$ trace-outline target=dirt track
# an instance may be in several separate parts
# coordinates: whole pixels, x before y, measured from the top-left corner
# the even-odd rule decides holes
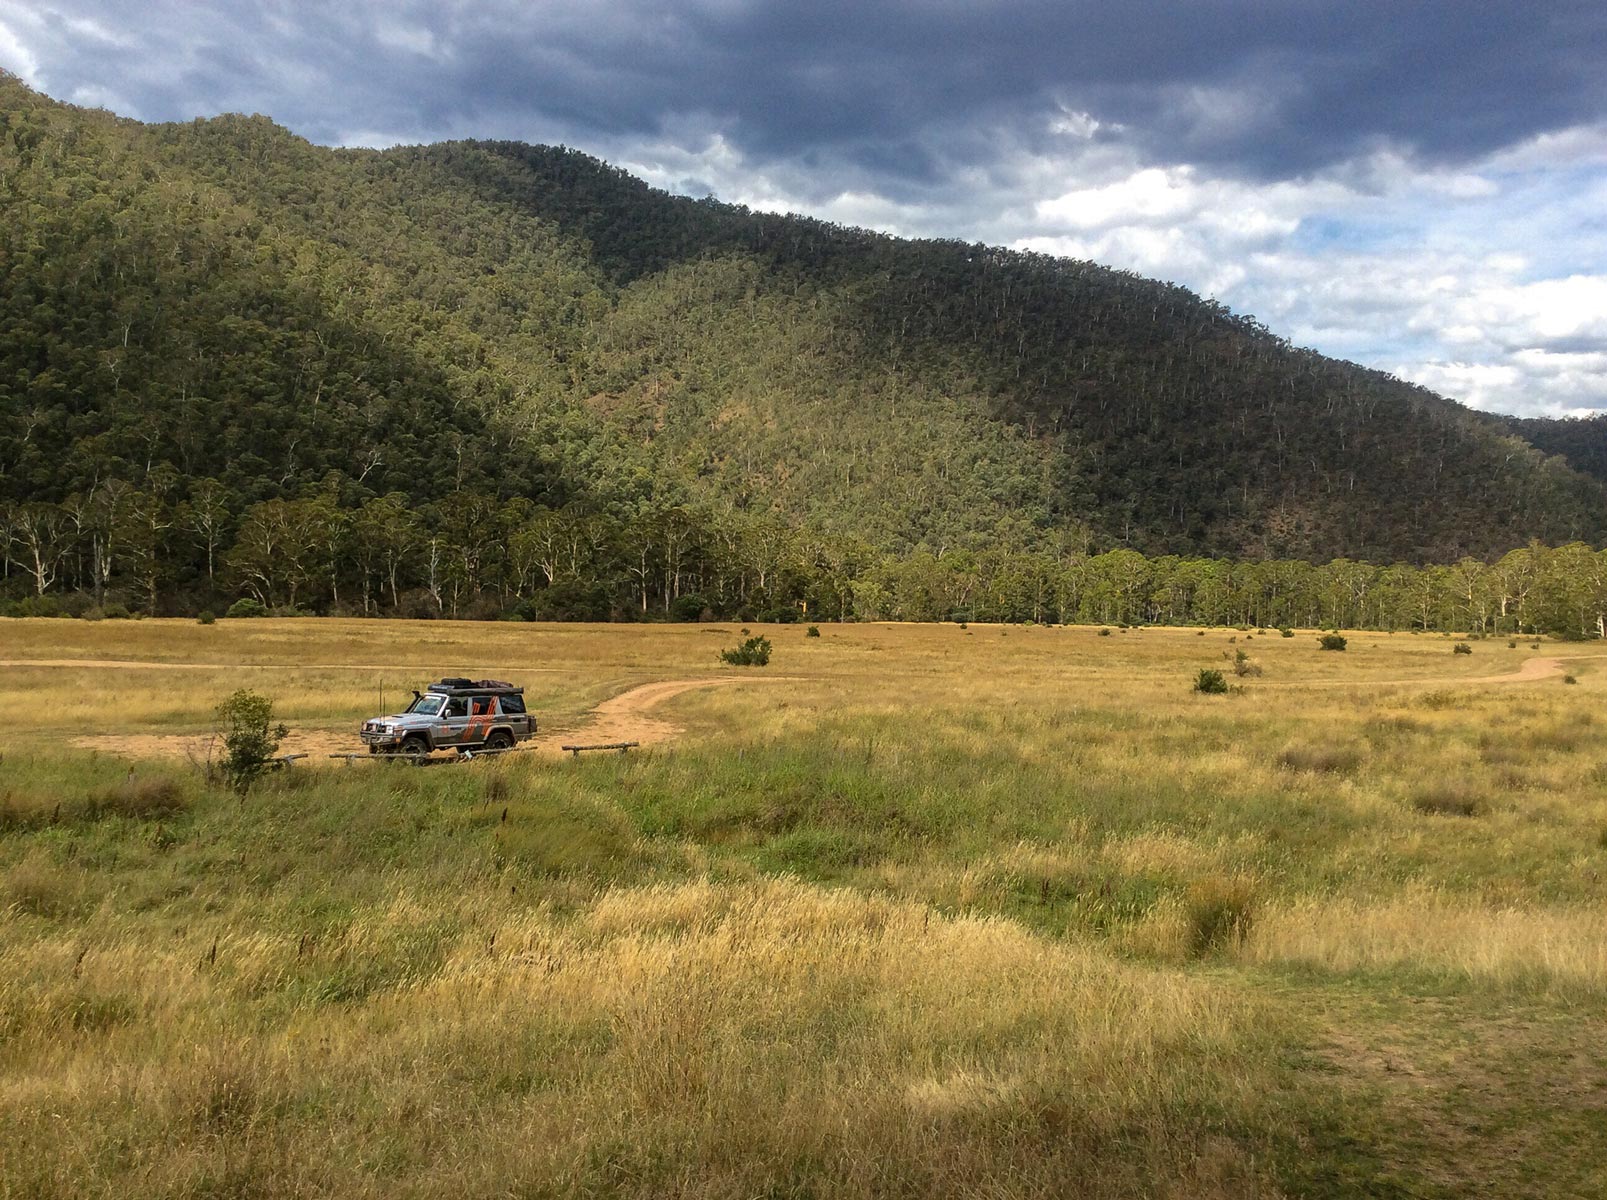
[[[1260,686],[1285,689],[1414,686],[1433,687],[1522,683],[1562,677],[1566,672],[1565,663],[1607,661],[1607,655],[1577,655],[1562,657],[1541,656],[1526,659],[1516,671],[1484,676],[1442,676],[1388,679],[1321,680],[1276,682]]]
[[[681,732],[681,726],[649,712],[662,702],[690,690],[736,684],[782,682],[784,677],[716,677],[663,681],[642,685],[597,704],[580,727],[557,732],[540,732],[527,746],[543,755],[560,756],[562,745],[636,741],[646,747],[668,741]],[[73,739],[76,746],[132,757],[184,757],[203,762],[208,756],[211,738],[204,735],[129,734],[89,736]],[[291,732],[281,743],[282,754],[306,754],[314,761],[327,762],[329,754],[363,752],[354,730],[304,730]],[[131,663],[126,665],[163,667],[170,664]]]

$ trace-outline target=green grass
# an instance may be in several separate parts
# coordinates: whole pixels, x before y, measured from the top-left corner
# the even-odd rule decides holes
[[[1195,637],[1148,630],[1120,671],[1065,685],[1064,664],[1094,631],[1019,630],[948,658],[955,631],[833,630],[792,687],[687,693],[674,713],[694,733],[674,746],[621,757],[508,760],[424,769],[382,764],[278,772],[239,801],[181,758],[137,762],[41,742],[6,752],[0,777],[0,1196],[589,1194],[593,1195],[1596,1196],[1606,1188],[1607,963],[1598,915],[1607,856],[1596,678],[1507,689],[1441,685],[1287,693],[1257,681],[1222,704],[1187,694]],[[1393,679],[1403,670],[1360,646],[1271,664],[1269,681],[1311,659]],[[607,675],[576,678],[565,703],[604,693]],[[902,645],[900,695],[888,699],[884,658]]]

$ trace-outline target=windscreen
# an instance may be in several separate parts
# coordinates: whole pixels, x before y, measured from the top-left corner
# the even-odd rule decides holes
[[[437,695],[425,695],[417,698],[408,708],[406,712],[432,716],[439,715],[444,697]]]

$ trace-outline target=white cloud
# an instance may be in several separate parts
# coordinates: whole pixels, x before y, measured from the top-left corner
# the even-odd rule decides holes
[[[40,88],[42,84],[38,59],[6,20],[0,20],[0,67],[11,72],[30,86]],[[0,7],[0,15],[5,15],[11,6]]]
[[[1298,127],[1301,137],[1375,147],[1343,163],[1260,184],[1207,164],[1159,159],[1140,145],[1253,146],[1286,134],[1317,86],[1302,57],[1227,56],[1206,72],[1136,84],[1156,105],[1106,105],[1052,73],[1006,101],[927,112],[932,95],[910,92],[908,127],[873,129],[839,119],[831,83],[850,71],[833,39],[815,56],[790,57],[793,44],[735,41],[695,54],[712,24],[762,25],[763,9],[735,0],[609,9],[584,0],[398,1],[389,5],[199,5],[173,0],[129,6],[106,0],[0,0],[0,64],[63,98],[163,120],[234,109],[266,112],[308,137],[345,144],[385,145],[453,137],[502,137],[576,145],[667,189],[915,236],[959,238],[1090,259],[1183,284],[1251,315],[1297,343],[1387,369],[1479,406],[1538,412],[1607,405],[1607,122],[1592,121],[1430,167],[1372,129]],[[753,48],[769,49],[794,78],[821,79],[826,132],[803,153],[752,131],[797,132],[714,86],[726,71],[751,90],[764,82],[741,75]],[[1135,124],[1147,111],[1187,132],[1156,141]],[[639,102],[611,111],[610,102],[627,91]],[[688,62],[704,70],[687,93]],[[899,101],[898,86],[871,97]]]

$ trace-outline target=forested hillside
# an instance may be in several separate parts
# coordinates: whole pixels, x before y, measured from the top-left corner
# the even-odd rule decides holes
[[[1494,557],[1531,541],[1599,543],[1607,529],[1604,486],[1462,406],[1390,377],[1295,348],[1258,325],[1182,289],[1085,263],[951,242],[909,241],[665,194],[573,150],[470,142],[381,152],[319,149],[258,116],[154,127],[61,105],[0,76],[0,493],[7,593],[182,612],[248,593],[276,606],[492,614],[518,605],[551,616],[664,612],[691,596],[721,611],[852,610],[853,587],[922,560],[1079,562],[1099,552],[1416,563]]]
[[[1523,438],[1546,454],[1562,457],[1572,469],[1607,483],[1607,412],[1585,417],[1545,418],[1524,418],[1509,416],[1498,416],[1491,418],[1505,432]]]

